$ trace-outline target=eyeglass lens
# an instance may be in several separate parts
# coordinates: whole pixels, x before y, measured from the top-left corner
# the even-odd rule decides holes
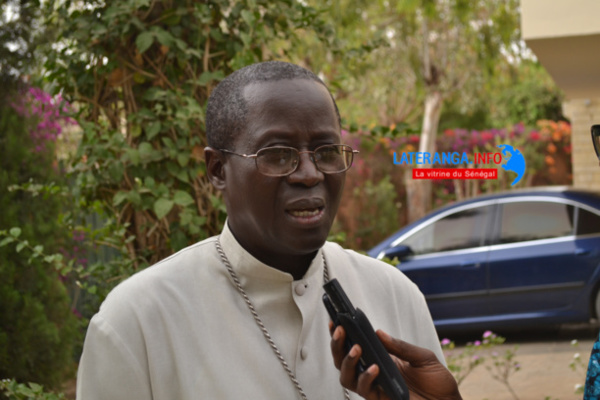
[[[297,167],[299,163],[300,155],[297,149],[285,147],[272,147],[259,150],[257,154],[257,166],[260,172],[266,175],[275,176],[282,176],[292,173]],[[317,148],[314,153],[313,159],[317,167],[321,172],[328,173],[336,173],[345,171],[351,165],[353,157],[352,149],[348,146],[342,145],[327,145]]]

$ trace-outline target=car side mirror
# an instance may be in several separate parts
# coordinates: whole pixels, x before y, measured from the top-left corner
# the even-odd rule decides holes
[[[398,245],[385,251],[385,257],[389,258],[390,259],[397,258],[401,260],[413,254],[413,252],[410,246],[409,246],[401,244]]]

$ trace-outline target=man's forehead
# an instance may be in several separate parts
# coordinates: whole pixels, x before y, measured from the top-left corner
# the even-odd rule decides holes
[[[275,140],[276,136],[288,140],[299,132],[311,132],[311,140],[322,140],[339,135],[339,123],[333,100],[327,89],[322,83],[309,79],[293,78],[277,80],[253,82],[244,87],[243,95],[247,108],[247,115],[243,131],[244,141],[248,140],[247,133],[253,133],[253,137],[260,138],[259,142]]]
[[[242,90],[243,97],[246,102],[253,101],[251,102],[261,101],[279,91],[304,90],[308,87],[320,89],[321,94],[329,97],[328,92],[324,85],[312,80],[303,78],[293,78],[291,79],[283,79],[263,81],[257,81],[248,83]]]

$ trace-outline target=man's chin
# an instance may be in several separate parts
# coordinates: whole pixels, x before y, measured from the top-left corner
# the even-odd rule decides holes
[[[313,254],[317,252],[325,243],[327,239],[327,236],[321,236],[319,237],[315,237],[303,239],[295,238],[297,239],[292,238],[292,239],[285,247],[289,249],[290,255],[297,255],[299,256]]]

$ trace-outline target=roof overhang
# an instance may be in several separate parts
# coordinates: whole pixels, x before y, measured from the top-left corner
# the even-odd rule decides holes
[[[521,0],[521,20],[523,39],[568,98],[589,98],[600,97],[600,21],[598,17],[600,13],[600,0],[556,0],[552,1],[544,0]]]

